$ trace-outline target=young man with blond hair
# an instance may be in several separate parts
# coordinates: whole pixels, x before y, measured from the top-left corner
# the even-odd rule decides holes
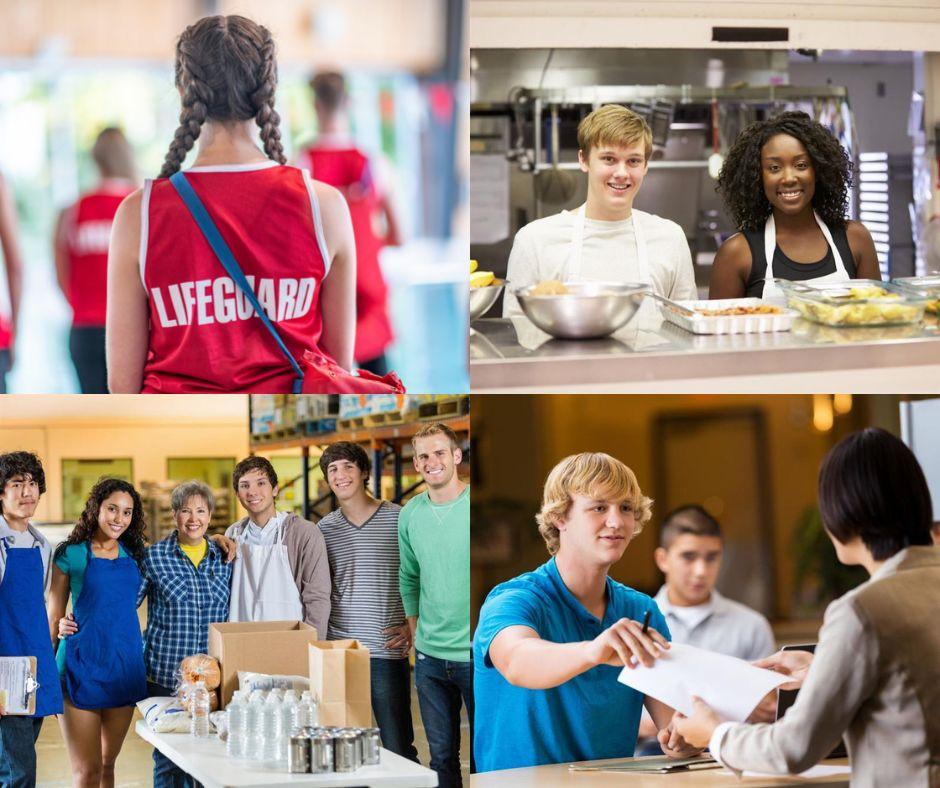
[[[413,437],[414,466],[427,485],[427,490],[408,501],[399,514],[400,591],[406,617],[412,630],[415,647],[415,681],[421,715],[430,750],[430,766],[437,774],[439,788],[453,788],[462,784],[460,766],[460,701],[466,706],[471,730],[474,718],[469,610],[470,518],[470,487],[456,475],[462,456],[456,434],[444,423],[431,423]]]
[[[549,280],[578,280],[637,282],[649,285],[655,293],[674,299],[693,299],[697,294],[690,252],[685,233],[677,223],[633,208],[633,204],[646,176],[652,149],[652,132],[642,117],[623,106],[611,104],[596,109],[583,119],[578,127],[579,162],[588,179],[586,203],[579,208],[536,220],[521,228],[515,238],[508,264],[507,278],[514,289]],[[521,310],[514,296],[508,290],[504,298],[504,316]]]
[[[475,758],[480,771],[633,756],[642,706],[649,711],[659,730],[659,740],[667,756],[680,757],[697,752],[675,734],[671,724],[673,709],[616,681],[622,666],[650,665],[668,648],[669,630],[654,600],[609,578],[609,568],[621,558],[630,542],[650,518],[652,501],[643,494],[633,472],[619,460],[602,453],[583,453],[565,458],[551,471],[544,486],[542,508],[536,519],[551,558],[537,569],[494,587],[483,604],[474,642],[476,700],[488,712],[475,729]],[[649,629],[644,633],[643,622],[649,613]]]

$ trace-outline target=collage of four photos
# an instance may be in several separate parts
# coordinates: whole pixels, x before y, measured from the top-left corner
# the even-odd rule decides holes
[[[940,786],[940,67],[940,8],[932,1],[713,4],[512,0],[190,0],[0,3],[0,256],[0,788],[347,786],[833,786]]]

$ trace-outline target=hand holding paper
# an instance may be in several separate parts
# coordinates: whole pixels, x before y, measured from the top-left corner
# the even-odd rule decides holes
[[[768,692],[789,680],[787,676],[752,666],[744,660],[682,644],[673,643],[668,651],[664,651],[650,667],[642,665],[620,671],[619,681],[676,709],[686,715],[693,713],[692,696],[702,697],[724,720],[743,721]]]

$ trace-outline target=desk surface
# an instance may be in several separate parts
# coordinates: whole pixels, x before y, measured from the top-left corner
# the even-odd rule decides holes
[[[738,786],[742,788],[770,788],[774,786],[812,785],[849,786],[849,776],[845,774],[822,776],[807,779],[796,777],[773,777],[767,776],[738,778],[723,768],[707,769],[669,774],[641,774],[618,772],[569,771],[568,764],[553,765],[496,771],[471,776],[471,788],[503,788],[508,785],[517,788],[596,788],[600,786],[628,785],[632,788],[713,788]],[[848,764],[848,759],[832,759],[822,763],[828,766],[844,766]],[[606,761],[590,761],[583,763],[602,764]]]
[[[697,336],[663,320],[661,307],[648,299],[635,318],[609,338],[589,341],[559,341],[540,331],[525,318],[477,320],[470,341],[471,386],[474,393],[540,391],[686,391],[691,385],[697,390],[771,390],[795,393],[819,391],[824,380],[838,388],[860,393],[878,393],[883,386],[897,385],[935,391],[940,379],[940,326],[933,316],[918,325],[877,328],[832,328],[797,319],[791,331],[759,334]]]
[[[186,734],[167,734],[155,733],[141,720],[136,723],[135,732],[184,770],[208,788],[258,788],[281,785],[329,787],[344,786],[378,786],[382,788],[408,788],[425,786],[431,788],[438,785],[436,773],[382,748],[380,765],[362,767],[354,773],[313,775],[291,774],[263,769],[257,764],[246,760],[229,758],[223,742],[217,738],[198,739]]]

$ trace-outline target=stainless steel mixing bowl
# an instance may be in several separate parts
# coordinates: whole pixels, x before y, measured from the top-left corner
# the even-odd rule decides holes
[[[485,287],[477,288],[470,288],[469,309],[470,307],[470,321],[472,322],[483,316],[493,305],[503,290],[505,282],[500,280],[495,280],[494,284]]]
[[[524,313],[538,328],[559,339],[587,339],[607,336],[626,324],[636,312],[649,288],[641,283],[565,281],[564,284],[570,292],[564,295],[530,295],[535,286],[518,289],[515,294]]]

